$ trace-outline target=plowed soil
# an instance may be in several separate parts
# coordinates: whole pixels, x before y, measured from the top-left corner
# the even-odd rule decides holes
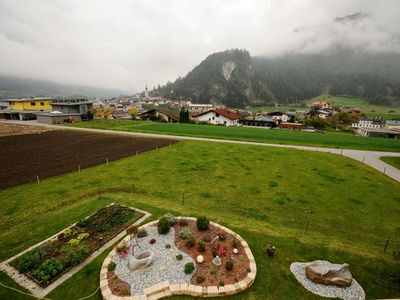
[[[175,140],[150,138],[133,137],[104,134],[56,130],[31,134],[8,136],[0,137],[0,190],[13,186],[30,182],[37,182],[37,176],[42,179],[72,171],[78,171],[78,164],[81,169],[100,164],[106,163],[106,160],[111,161],[146,151],[176,143]]]

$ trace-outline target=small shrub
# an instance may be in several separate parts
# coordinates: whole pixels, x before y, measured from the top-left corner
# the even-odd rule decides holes
[[[232,242],[232,246],[235,248],[239,248],[239,247],[241,243],[236,239],[235,238]]]
[[[68,245],[75,247],[79,245],[80,241],[79,239],[71,239],[68,241]]]
[[[171,224],[166,217],[163,217],[159,219],[158,224],[158,233],[161,234],[167,234],[170,230]]]
[[[182,254],[178,254],[177,256],[176,254],[176,258],[179,262],[180,261],[183,259],[183,255]]]
[[[193,262],[188,262],[190,263],[186,263],[184,267],[184,270],[185,274],[190,274],[194,271],[195,267]]]
[[[60,260],[56,259],[52,258],[54,259],[49,259],[43,262],[40,266],[34,273],[35,277],[40,281],[38,282],[46,284],[48,283],[60,273],[63,268],[63,266]]]
[[[224,281],[220,281],[219,284],[219,286],[224,286],[225,285]]]
[[[199,284],[203,283],[205,280],[206,279],[202,276],[198,276],[196,279],[196,283]]]
[[[210,274],[212,275],[216,275],[217,271],[214,267],[213,269],[210,270]]]
[[[166,213],[168,214],[164,215],[164,218],[166,218],[170,224],[171,227],[173,225],[177,223],[175,216],[170,213]]]
[[[183,227],[188,225],[188,220],[186,219],[179,219],[178,221],[178,225]]]
[[[77,239],[80,241],[84,239],[89,237],[89,233],[82,233],[78,235]]]
[[[206,246],[204,242],[203,241],[199,241],[197,247],[198,245],[198,251],[202,253],[204,253],[206,250]]]
[[[209,220],[204,216],[200,217],[198,217],[196,221],[197,226],[198,230],[203,231],[207,230],[209,226]]]
[[[179,233],[180,238],[185,239],[186,239],[191,236],[192,236],[192,232],[189,229],[185,228],[181,230],[180,235]]]
[[[128,244],[124,243],[123,244],[116,247],[116,252],[121,256],[126,256],[128,254],[129,248],[130,248]]]
[[[150,244],[155,244],[156,242],[156,238],[155,240],[154,238],[150,240],[149,243]]]
[[[171,245],[170,244],[166,244],[165,247],[166,249],[170,249],[171,247]]]
[[[227,254],[227,250],[225,250],[225,248],[219,245],[216,250],[217,255],[220,257],[226,256]]]
[[[17,267],[19,271],[23,273],[34,269],[42,263],[47,252],[43,249],[35,249],[25,254],[18,260]]]
[[[196,244],[195,240],[191,235],[186,241],[186,243],[185,243],[187,247],[191,248],[192,247]]]
[[[138,230],[137,226],[130,226],[130,227],[126,229],[126,233],[129,235],[136,235],[138,234]]]
[[[233,269],[234,263],[232,260],[228,260],[225,264],[225,268],[227,271],[231,271]]]
[[[219,240],[223,241],[226,240],[226,235],[225,234],[221,232],[222,233],[218,233]]]
[[[147,231],[143,228],[144,229],[140,229],[137,234],[137,237],[140,238],[146,237],[148,235]]]
[[[108,266],[108,271],[111,272],[115,270],[116,268],[116,264],[114,262],[110,262]]]

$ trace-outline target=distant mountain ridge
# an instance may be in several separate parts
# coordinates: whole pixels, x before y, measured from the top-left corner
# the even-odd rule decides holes
[[[400,104],[400,54],[364,53],[341,49],[320,54],[291,54],[273,58],[257,57],[251,57],[249,52],[245,50],[234,49],[216,53],[210,55],[184,77],[176,80],[154,90],[151,94],[169,97],[187,97],[198,103],[217,103],[235,107],[242,107],[250,104],[255,100],[273,103],[296,103],[325,93],[363,97],[366,101],[376,104]]]
[[[121,95],[121,91],[109,89],[61,84],[40,80],[26,79],[15,77],[0,75],[0,98],[40,97],[111,97]]]

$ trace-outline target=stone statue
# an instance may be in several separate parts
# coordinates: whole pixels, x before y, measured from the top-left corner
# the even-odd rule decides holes
[[[222,264],[221,258],[218,256],[216,256],[212,261],[214,265],[219,266]]]
[[[129,256],[127,264],[129,271],[133,271],[137,269],[146,268],[152,261],[154,257],[154,253],[150,250],[145,250],[147,251],[142,251],[136,254],[135,255],[133,250],[132,252],[133,253]]]

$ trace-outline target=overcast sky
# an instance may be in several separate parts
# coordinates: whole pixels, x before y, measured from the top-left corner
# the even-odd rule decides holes
[[[288,52],[319,52],[337,45],[374,51],[400,51],[400,0],[253,0],[200,0],[185,1],[181,0],[28,0],[0,0],[0,74],[48,80],[64,83],[114,88],[130,91],[141,91],[147,83],[151,87],[184,75],[211,53],[232,48],[245,48],[253,55],[277,55]]]

